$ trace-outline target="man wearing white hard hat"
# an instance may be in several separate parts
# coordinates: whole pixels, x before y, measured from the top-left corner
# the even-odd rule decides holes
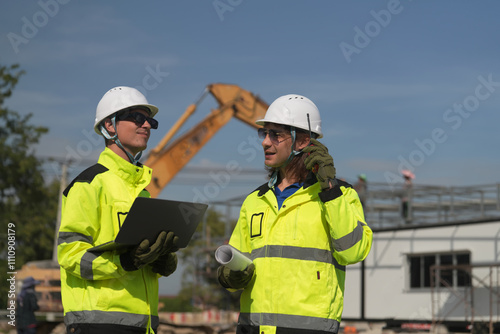
[[[258,130],[259,137],[263,140],[264,162],[269,173],[269,181],[252,192],[244,201],[237,224],[228,243],[254,262],[240,272],[223,265],[218,268],[218,278],[221,285],[230,291],[242,289],[237,333],[308,333],[323,334],[338,333],[343,307],[344,283],[346,279],[346,266],[363,260],[369,253],[372,241],[372,232],[364,220],[363,210],[357,194],[350,184],[337,179],[333,159],[325,146],[316,139],[323,136],[319,110],[312,101],[302,95],[290,94],[277,98],[267,110],[265,118],[256,122],[263,127]]]
[[[155,333],[159,324],[158,311],[158,277],[171,275],[177,267],[177,236],[168,231],[163,231],[151,245],[146,239],[130,251],[90,251],[92,247],[114,240],[136,196],[151,197],[145,188],[151,182],[152,170],[139,162],[140,155],[146,148],[152,129],[157,129],[158,121],[153,118],[158,111],[157,107],[148,103],[144,95],[134,88],[122,86],[110,89],[101,99],[96,110],[94,130],[105,138],[105,147],[97,163],[78,175],[63,192],[61,224],[58,239],[58,260],[61,267],[61,289],[67,333]]]

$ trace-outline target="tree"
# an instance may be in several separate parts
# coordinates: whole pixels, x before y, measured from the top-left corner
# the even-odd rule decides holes
[[[5,99],[11,96],[14,89],[24,71],[18,70],[18,65],[13,65],[9,67],[0,66],[0,224],[2,237],[0,241],[0,254],[8,254],[9,238],[11,242],[10,255],[12,255],[12,236],[15,236],[15,256],[9,259],[4,255],[0,255],[0,266],[5,269],[0,271],[0,281],[5,282],[8,272],[14,271],[9,265],[14,260],[16,269],[20,268],[26,262],[51,258],[54,238],[54,232],[57,215],[59,183],[56,179],[47,184],[42,172],[42,165],[43,161],[34,155],[34,145],[38,143],[41,136],[49,131],[46,127],[30,125],[31,113],[24,116],[4,106]],[[0,290],[0,305],[6,305],[8,285],[2,284]]]

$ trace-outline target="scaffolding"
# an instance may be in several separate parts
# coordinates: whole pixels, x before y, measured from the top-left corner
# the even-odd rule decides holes
[[[403,193],[402,189],[386,183],[371,183],[367,195],[367,203],[365,209],[365,217],[371,227],[380,228],[394,227],[411,224],[420,224],[453,223],[469,221],[482,221],[490,219],[496,219],[500,217],[500,184],[453,187],[422,185],[415,185],[407,192],[408,202],[408,212],[407,217],[403,217],[402,202]]]
[[[470,323],[470,333],[482,332],[486,332],[485,328],[479,329],[481,325],[487,324],[487,331],[491,334],[495,332],[494,324],[500,322],[500,290],[499,286],[500,264],[496,263],[495,264],[473,265],[434,265],[430,267],[431,283],[432,317],[432,327],[437,328],[442,324],[449,320],[450,316],[459,317]],[[461,274],[466,280],[462,287],[457,287],[456,277]],[[455,277],[454,281],[442,277]],[[483,300],[489,300],[486,305]],[[487,293],[488,298],[485,297]]]
[[[372,229],[394,228],[414,225],[435,224],[482,221],[500,219],[500,184],[451,187],[414,184],[407,194],[408,200],[408,209],[407,218],[403,217],[402,204],[403,191],[401,185],[393,185],[386,183],[369,183],[366,195],[366,202],[364,208],[365,220]],[[246,196],[239,196],[230,199],[210,203],[211,205],[222,209],[228,220],[235,219]]]

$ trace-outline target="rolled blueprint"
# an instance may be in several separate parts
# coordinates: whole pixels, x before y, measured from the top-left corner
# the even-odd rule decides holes
[[[218,247],[215,253],[215,257],[217,261],[221,264],[226,266],[230,269],[234,271],[240,271],[246,269],[253,261],[247,257],[240,252],[236,249],[231,246],[227,245],[223,245]]]

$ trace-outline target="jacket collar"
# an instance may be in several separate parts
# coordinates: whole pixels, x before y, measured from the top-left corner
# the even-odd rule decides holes
[[[143,187],[145,187],[149,184],[151,180],[152,170],[148,167],[141,164],[135,165],[124,159],[119,156],[110,149],[106,147],[99,157],[98,163],[104,166],[117,175],[128,182],[133,183],[144,183]]]
[[[303,187],[305,189],[316,183],[317,183],[317,179],[314,173],[313,172],[309,172],[304,182]],[[265,183],[255,190],[253,192],[258,191],[258,195],[259,197],[264,195],[266,192],[270,190],[270,188],[268,185],[268,183]]]
[[[317,182],[317,179],[314,173],[310,171],[307,176],[304,182],[304,186],[303,184],[304,189],[305,189],[314,184]]]

